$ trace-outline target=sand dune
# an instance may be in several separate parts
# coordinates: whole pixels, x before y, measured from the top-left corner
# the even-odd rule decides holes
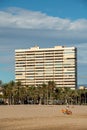
[[[72,111],[72,115],[66,115],[61,112],[61,109],[64,108],[65,108],[65,106],[59,105],[45,105],[15,105],[11,106],[7,105],[8,106],[0,106],[0,130],[87,130],[87,106],[73,106],[75,107],[70,106],[70,110]]]

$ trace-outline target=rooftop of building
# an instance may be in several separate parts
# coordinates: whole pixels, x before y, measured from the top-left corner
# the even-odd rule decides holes
[[[54,46],[54,48],[40,48],[39,46],[35,46],[27,49],[16,49],[15,52],[18,51],[31,51],[35,50],[33,51],[44,50],[55,50],[68,49],[75,49],[75,47],[71,47],[61,46]]]

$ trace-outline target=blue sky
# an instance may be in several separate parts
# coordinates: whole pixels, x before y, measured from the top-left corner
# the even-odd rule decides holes
[[[86,84],[87,82],[87,1],[85,0],[0,0],[0,79],[4,82],[8,82],[15,79],[15,75],[14,70],[15,70],[14,65],[15,60],[14,55],[15,55],[14,51],[15,49],[24,48],[29,48],[35,45],[37,45],[41,47],[39,48],[53,47],[57,45],[72,46],[73,46],[77,47],[78,51],[78,57],[77,55],[78,61],[78,83],[81,84]]]

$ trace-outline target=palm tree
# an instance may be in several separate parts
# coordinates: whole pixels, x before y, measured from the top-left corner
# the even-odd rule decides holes
[[[43,99],[42,97],[43,101],[43,104],[47,104],[48,102],[48,85],[44,83],[41,85],[42,87]]]
[[[3,84],[1,79],[0,82],[0,98],[3,98],[3,86],[2,88]]]
[[[3,96],[6,101],[8,101],[9,106],[11,103],[12,105],[12,95],[13,85],[12,87],[13,82],[11,80],[11,82],[3,84]]]
[[[54,81],[48,81],[48,98],[49,100],[53,100],[53,94],[54,90],[56,87],[56,85]]]
[[[21,81],[17,81],[19,82],[16,82],[15,90],[16,94],[15,95],[15,100],[17,101],[15,101],[18,105],[20,103],[20,99],[21,91],[20,92],[21,85]]]
[[[80,104],[86,104],[86,99],[87,101],[86,96],[87,90],[85,89],[80,89],[78,90],[79,96]]]
[[[38,88],[34,86],[28,86],[27,89],[27,93],[28,99],[30,104],[33,104],[37,102],[38,96]]]
[[[2,87],[3,83],[1,79],[0,82],[0,87]]]
[[[14,92],[15,82],[13,80],[8,83],[9,94],[9,98],[10,104],[14,104]]]
[[[63,104],[66,104],[70,102],[70,94],[71,90],[72,89],[68,88],[64,87],[66,88],[61,88],[60,96],[60,100],[61,100]]]
[[[62,88],[60,88],[56,87],[54,93],[55,91],[54,96],[54,100],[55,98],[58,102],[58,100],[62,100],[63,98]]]

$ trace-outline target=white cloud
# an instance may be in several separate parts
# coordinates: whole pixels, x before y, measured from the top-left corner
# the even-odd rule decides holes
[[[47,14],[36,11],[30,11],[19,8],[8,8],[8,9],[4,11],[0,11],[0,26],[3,27],[7,27],[20,28],[35,29],[46,29],[59,30],[63,30],[68,31],[66,30],[70,31],[68,30],[77,31],[75,30],[80,31],[78,30],[82,31],[83,31],[87,29],[87,20],[85,19],[81,19],[73,21],[72,21],[69,19],[65,19],[57,17],[49,16]]]
[[[80,19],[78,20],[77,20],[73,22],[71,22],[70,29],[70,30],[74,30],[77,31],[75,30],[80,31],[85,31],[86,30],[87,32],[87,20],[85,19]]]
[[[48,16],[45,14],[40,12],[30,11],[25,10],[17,8],[10,8],[6,11],[0,11],[0,26],[9,27],[23,28],[34,29],[49,29],[60,30],[65,28],[70,24],[70,20],[66,19],[62,19],[57,17]]]

